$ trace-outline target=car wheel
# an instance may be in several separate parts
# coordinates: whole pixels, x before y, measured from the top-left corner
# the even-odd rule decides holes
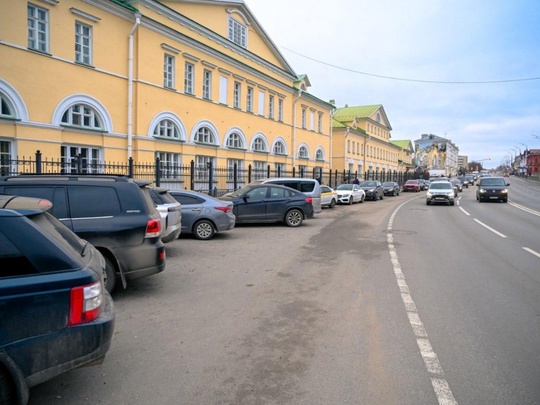
[[[452,200],[450,203],[450,206],[454,206],[455,204],[454,200],[453,202]]]
[[[383,200],[384,198],[384,194],[381,194],[380,199]]]
[[[105,263],[104,282],[106,290],[110,293],[113,291],[116,285],[116,267],[111,259],[104,255]]]
[[[17,404],[16,390],[15,386],[11,380],[8,371],[4,367],[0,365],[0,404]]]
[[[352,195],[349,199],[349,205],[352,205],[354,203],[354,199]]]
[[[503,199],[503,203],[507,203],[508,201],[507,197],[506,199]]]
[[[215,229],[211,221],[205,220],[199,220],[195,225],[193,229],[193,233],[196,238],[200,240],[207,240],[212,239],[215,233]]]
[[[329,207],[330,208],[334,208],[336,205],[336,200],[334,199],[332,199],[330,204]]]
[[[285,222],[287,226],[292,227],[297,227],[301,225],[303,220],[303,215],[301,211],[297,209],[291,209],[286,213],[285,218]]]
[[[363,203],[365,200],[365,196],[361,196],[360,203]]]
[[[430,206],[428,205],[430,205],[430,201],[428,200],[426,200],[426,205]]]

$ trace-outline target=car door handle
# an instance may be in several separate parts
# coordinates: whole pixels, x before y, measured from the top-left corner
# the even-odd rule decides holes
[[[201,212],[202,210],[202,208],[194,208],[190,211],[195,212]]]

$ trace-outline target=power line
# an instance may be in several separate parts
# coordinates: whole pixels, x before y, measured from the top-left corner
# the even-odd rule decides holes
[[[415,79],[395,77],[376,74],[364,72],[336,65],[319,60],[302,54],[285,47],[281,46],[285,50],[312,61],[328,66],[341,70],[368,76],[391,80],[412,82],[436,84],[493,84],[502,83],[519,82],[540,80],[540,77],[524,78],[513,79],[497,80],[475,81],[441,81],[431,80]]]

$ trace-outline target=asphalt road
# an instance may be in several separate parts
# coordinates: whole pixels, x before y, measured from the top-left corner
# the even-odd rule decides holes
[[[438,404],[540,404],[540,255],[540,186],[510,177],[510,203],[477,203],[474,188],[465,189],[456,206],[426,206],[424,193],[405,193],[379,201],[327,209],[296,230],[281,225],[241,226],[204,243],[186,235],[167,245],[168,264],[164,273],[131,283],[126,290],[114,293],[117,317],[113,344],[103,364],[72,371],[31,390],[30,404]]]

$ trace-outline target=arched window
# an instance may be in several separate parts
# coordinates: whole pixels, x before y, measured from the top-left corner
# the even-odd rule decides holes
[[[319,161],[323,161],[324,159],[324,155],[323,150],[322,148],[318,148],[315,155],[315,159]]]
[[[0,117],[4,117],[15,118],[15,111],[11,104],[8,100],[4,95],[0,93],[0,104],[1,102],[0,109]]]
[[[239,149],[244,147],[242,138],[239,133],[235,132],[234,132],[229,135],[229,136],[227,140],[227,146],[231,148],[235,148]]]
[[[301,158],[305,158],[305,159],[309,158],[308,150],[307,147],[303,146],[302,145],[299,149],[298,153],[298,157]]]
[[[215,140],[215,136],[211,129],[205,126],[203,126],[198,129],[196,134],[195,137],[195,142],[207,144],[212,144],[212,145],[216,144]]]
[[[263,139],[259,137],[260,138],[256,138],[253,142],[253,150],[259,152],[264,152],[266,151],[266,147],[265,143]]]
[[[179,140],[180,138],[180,131],[177,125],[171,120],[167,119],[163,119],[156,125],[153,134],[154,136],[167,138]]]
[[[62,116],[61,120],[61,124],[95,130],[104,130],[103,125],[98,113],[91,106],[84,104],[74,104],[67,109]]]
[[[274,146],[274,154],[285,155],[286,153],[285,146],[282,141],[277,141]]]

